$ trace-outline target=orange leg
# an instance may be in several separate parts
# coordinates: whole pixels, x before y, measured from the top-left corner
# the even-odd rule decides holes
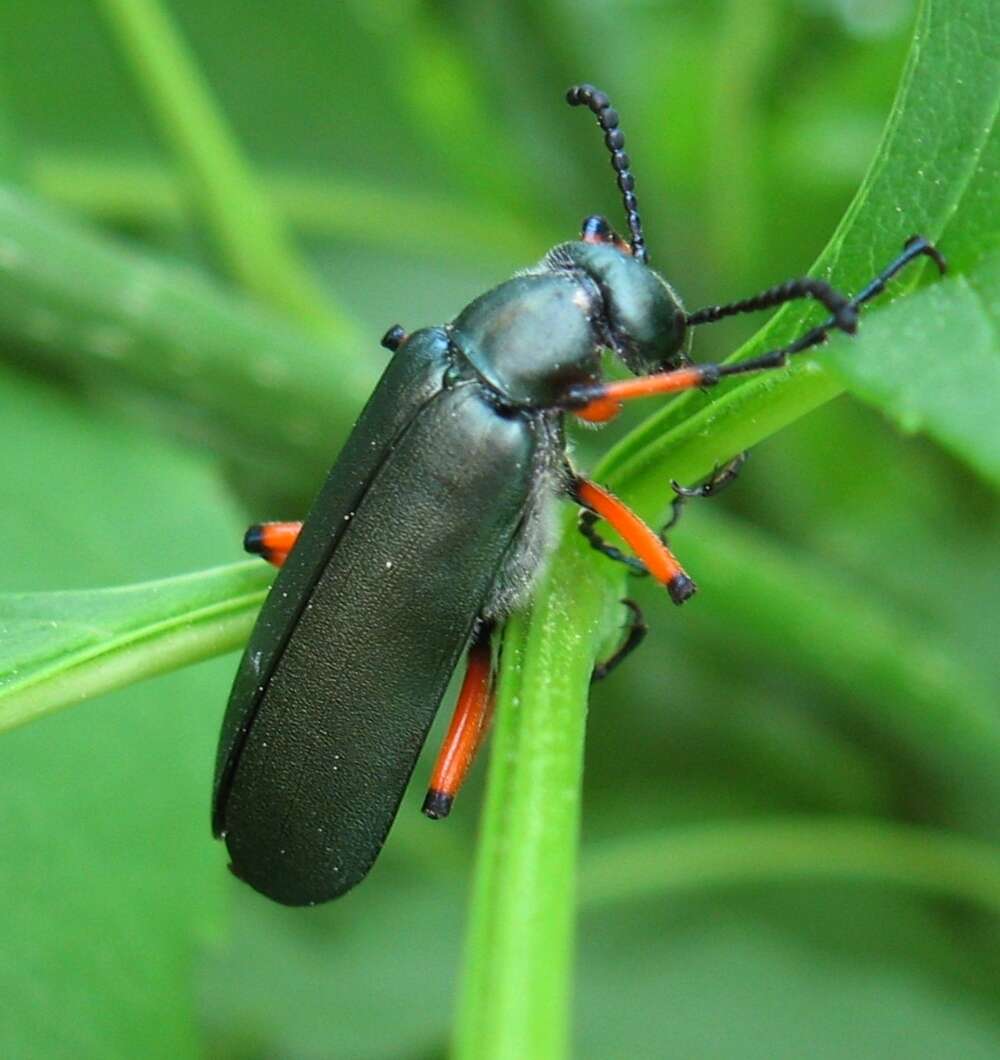
[[[801,296],[815,297],[833,311],[832,315],[789,344],[747,360],[723,364],[694,365],[642,377],[577,387],[571,394],[567,407],[582,419],[591,422],[605,422],[617,416],[624,401],[641,397],[674,393],[696,388],[713,386],[725,377],[783,368],[792,356],[825,342],[830,331],[835,328],[853,334],[856,329],[858,309],[883,291],[890,280],[903,268],[921,255],[930,257],[943,274],[947,268],[946,260],[928,240],[920,236],[914,236],[907,240],[901,253],[852,298],[846,300],[822,281],[803,279],[780,285],[752,298],[725,306],[712,306],[685,317],[688,325],[704,324],[738,313],[772,306]],[[595,234],[591,241],[599,241],[603,230]]]
[[[268,562],[277,567],[282,567],[296,541],[302,526],[302,522],[267,522],[250,526],[244,537],[244,548],[247,552],[261,556]]]
[[[680,605],[694,594],[696,586],[662,539],[620,500],[608,491],[588,480],[577,478],[574,484],[573,495],[579,503],[609,523],[634,552],[641,572],[646,572],[666,587],[674,603]],[[613,558],[625,558],[609,546],[600,548]]]
[[[423,813],[433,819],[445,818],[449,813],[455,797],[463,784],[478,750],[484,741],[492,720],[494,697],[491,680],[492,661],[490,641],[493,625],[484,621],[477,632],[468,652],[467,670],[448,731],[437,758],[423,806]]]
[[[720,369],[715,365],[687,367],[668,372],[604,383],[581,389],[580,406],[573,409],[574,414],[588,422],[600,423],[609,421],[620,413],[624,401],[642,397],[674,393],[718,383]]]

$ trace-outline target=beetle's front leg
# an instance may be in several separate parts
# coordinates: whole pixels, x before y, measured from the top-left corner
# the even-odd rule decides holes
[[[249,553],[260,556],[276,567],[282,567],[296,541],[302,526],[302,522],[267,522],[252,525],[244,536],[244,549]]]
[[[648,396],[674,394],[688,390],[716,386],[723,378],[772,370],[786,366],[791,357],[825,342],[831,329],[838,327],[850,333],[858,309],[884,290],[891,279],[906,266],[921,256],[930,257],[942,273],[947,269],[946,259],[925,237],[914,236],[907,240],[901,253],[852,298],[845,300],[837,292],[824,291],[824,301],[837,307],[834,314],[787,345],[746,360],[719,364],[698,364],[630,379],[582,385],[572,388],[563,407],[587,422],[606,422],[619,414],[624,401]],[[733,303],[731,307],[712,307],[688,317],[688,323],[706,322],[728,314],[729,309],[741,312],[744,305],[754,308],[777,303],[767,300],[787,287],[782,285],[744,303]],[[816,298],[820,286],[810,292]]]
[[[624,562],[637,573],[648,574],[665,586],[675,604],[682,604],[694,594],[696,587],[661,537],[615,496],[592,481],[577,477],[572,480],[569,490],[571,496],[583,507],[610,524],[633,551],[634,557],[628,556],[604,542],[593,530],[594,520],[584,515],[581,521],[581,528],[593,546],[610,558]]]
[[[423,814],[433,819],[448,817],[454,801],[489,730],[495,701],[492,675],[492,634],[495,628],[494,623],[480,620],[469,648],[466,672],[447,734],[438,754],[422,809]]]

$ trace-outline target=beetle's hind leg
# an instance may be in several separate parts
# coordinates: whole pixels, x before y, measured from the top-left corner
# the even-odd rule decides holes
[[[260,556],[276,567],[282,567],[298,537],[302,524],[301,522],[267,522],[251,525],[244,536],[244,549],[249,553]]]
[[[448,817],[454,801],[470,770],[477,752],[484,742],[492,720],[495,697],[493,683],[492,650],[492,636],[495,624],[481,619],[469,647],[466,672],[447,734],[438,754],[422,809],[423,814],[433,819]]]

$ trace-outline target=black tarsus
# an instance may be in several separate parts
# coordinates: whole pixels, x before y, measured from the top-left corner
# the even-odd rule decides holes
[[[624,150],[625,138],[619,126],[619,114],[611,105],[608,95],[590,84],[581,84],[570,88],[565,97],[571,106],[585,105],[591,110],[604,134],[605,143],[611,155],[611,163],[616,173],[618,186],[620,190],[630,232],[632,255],[642,262],[647,262],[648,257],[634,190],[635,181],[630,169],[630,158]]]
[[[829,331],[838,326],[836,318],[832,316],[827,320],[811,329],[790,344],[744,361],[723,365],[707,365],[699,367],[709,370],[705,385],[711,385],[724,377],[780,367],[786,364],[791,356],[822,343],[827,339]],[[924,236],[914,235],[906,241],[902,252],[847,303],[855,311],[885,289],[887,283],[908,264],[920,255],[926,255],[934,261],[942,274],[947,271],[947,260]]]
[[[445,819],[450,813],[454,802],[454,796],[445,793],[432,788],[426,794],[422,807],[422,813],[429,818],[435,820]]]
[[[668,532],[676,526],[688,500],[696,498],[709,498],[717,495],[733,483],[740,475],[742,468],[749,456],[749,451],[742,451],[726,463],[715,467],[712,473],[704,482],[692,487],[685,487],[672,478],[670,485],[675,494],[672,504],[672,510],[670,518],[660,531],[660,537],[666,544]]]
[[[707,306],[685,316],[686,325],[695,326],[715,322],[730,316],[774,307],[801,298],[814,298],[822,304],[833,314],[832,319],[836,327],[848,333],[855,333],[857,326],[857,308],[849,299],[823,280],[806,277],[786,281],[751,297],[727,304]]]
[[[634,651],[639,647],[648,632],[648,628],[639,605],[630,599],[625,598],[620,601],[630,612],[626,635],[619,646],[612,655],[605,660],[596,664],[591,675],[591,685],[605,678],[615,669]]]
[[[243,543],[244,551],[251,554],[258,555],[263,555],[265,550],[263,544],[263,524],[253,524],[247,530],[244,536]]]

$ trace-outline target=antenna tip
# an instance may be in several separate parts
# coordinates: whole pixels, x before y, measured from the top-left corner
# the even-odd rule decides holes
[[[566,94],[566,100],[571,106],[586,105],[596,112],[609,106],[610,100],[606,93],[587,83],[571,87]]]

